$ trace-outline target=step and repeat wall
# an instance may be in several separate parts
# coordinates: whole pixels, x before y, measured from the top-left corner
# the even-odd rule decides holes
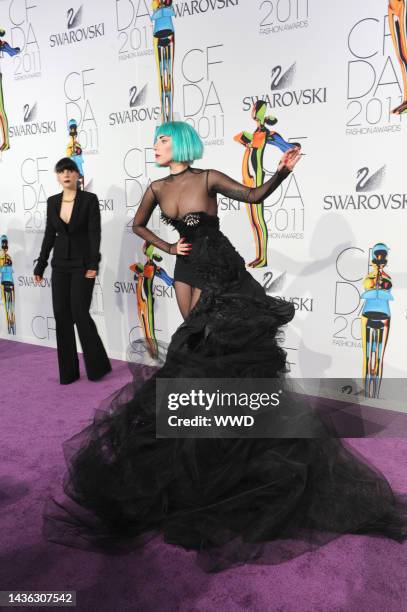
[[[366,3],[319,0],[167,0],[163,1],[121,0],[52,2],[48,0],[0,0],[1,141],[0,164],[0,270],[2,282],[0,337],[54,347],[56,343],[50,284],[50,264],[40,285],[34,283],[32,271],[44,234],[47,197],[60,191],[53,168],[70,144],[69,122],[77,124],[77,139],[82,149],[85,189],[98,195],[102,219],[102,259],[91,310],[111,357],[124,358],[130,342],[146,335],[139,318],[144,300],[153,299],[154,319],[148,324],[158,340],[168,341],[181,321],[172,280],[175,258],[158,250],[144,255],[142,240],[132,233],[132,220],[148,183],[169,173],[155,165],[152,135],[164,112],[173,112],[173,118],[190,122],[199,132],[205,144],[205,154],[194,166],[219,169],[242,182],[249,171],[256,185],[273,174],[288,143],[301,143],[303,156],[292,174],[257,210],[267,229],[251,222],[247,204],[218,196],[221,227],[248,263],[266,256],[266,266],[247,268],[269,293],[294,301],[297,316],[287,328],[285,343],[293,375],[307,377],[361,377],[364,352],[372,368],[383,363],[385,377],[406,376],[406,302],[407,292],[405,147],[407,134],[406,67],[402,60],[405,41],[405,1],[376,0]],[[179,235],[161,222],[156,208],[148,226],[167,241],[175,242]],[[142,274],[154,268],[152,296],[147,296]]]

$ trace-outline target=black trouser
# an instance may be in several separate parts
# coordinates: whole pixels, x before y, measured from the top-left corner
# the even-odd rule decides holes
[[[110,362],[94,322],[89,313],[95,280],[84,276],[86,271],[82,268],[69,268],[65,269],[53,268],[51,280],[53,307],[56,326],[57,351],[61,384],[67,384],[79,378],[79,363],[76,344],[74,324],[76,325],[83,352],[87,376],[91,380],[96,380],[111,370]]]

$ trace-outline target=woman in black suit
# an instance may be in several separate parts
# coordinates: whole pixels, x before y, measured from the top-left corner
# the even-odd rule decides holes
[[[94,322],[89,313],[94,285],[100,259],[101,222],[98,198],[95,194],[77,189],[79,173],[75,162],[69,158],[62,158],[55,166],[58,182],[63,186],[63,191],[48,198],[46,227],[39,257],[34,270],[35,282],[41,282],[50,252],[53,247],[51,286],[54,315],[56,323],[56,335],[60,380],[60,384],[69,384],[80,377],[74,326],[76,324],[83,352],[87,375],[90,380],[97,380],[111,370],[110,362]]]

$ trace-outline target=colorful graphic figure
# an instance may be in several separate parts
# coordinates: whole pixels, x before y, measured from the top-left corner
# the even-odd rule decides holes
[[[277,118],[265,115],[267,106],[265,101],[259,100],[252,107],[251,117],[257,122],[257,129],[252,133],[243,131],[234,136],[234,140],[240,143],[246,147],[242,164],[243,183],[250,187],[256,187],[263,184],[265,175],[263,168],[263,156],[267,144],[277,146],[283,153],[296,146],[302,147],[299,143],[287,143],[279,133],[270,130],[265,126],[277,124]],[[246,206],[254,236],[256,251],[256,258],[247,265],[254,268],[266,267],[267,263],[267,253],[268,231],[264,216],[264,202],[254,204],[246,204]],[[251,173],[250,162],[252,169]]]
[[[7,115],[5,110],[3,90],[2,83],[2,74],[0,68],[0,134],[1,138],[0,145],[0,151],[5,151],[10,148],[9,139],[8,126],[8,122]],[[20,52],[20,47],[11,47],[7,41],[1,39],[5,34],[5,30],[2,28],[0,28],[0,58],[6,52],[9,56],[14,56]]]
[[[156,265],[155,261],[159,262],[162,261],[162,257],[154,252],[154,245],[145,242],[143,249],[146,255],[147,259],[144,265],[140,263],[133,264],[129,267],[134,273],[134,279],[137,280],[137,292],[136,290],[138,313],[138,317],[146,339],[149,352],[152,358],[158,358],[158,344],[155,336],[153,283],[155,275],[161,279],[169,286],[173,286],[173,280],[162,267]]]
[[[68,122],[69,136],[70,138],[68,146],[67,145],[66,155],[74,160],[78,168],[80,176],[78,180],[78,188],[82,190],[84,189],[84,179],[83,162],[82,149],[80,144],[77,139],[77,123],[73,118]]]
[[[1,235],[0,262],[0,272],[1,294],[6,316],[8,334],[16,335],[15,314],[15,297],[12,262],[10,255],[8,253],[8,239],[6,235]]]
[[[394,299],[391,293],[392,284],[391,277],[383,270],[387,263],[388,247],[382,243],[378,243],[373,246],[371,263],[372,269],[365,278],[363,285],[365,290],[360,297],[365,300],[361,318],[362,330],[363,358],[363,376],[365,383],[365,397],[378,398],[382,379],[384,355],[389,334],[391,314],[389,305],[389,301]]]
[[[401,114],[407,111],[407,44],[406,40],[407,36],[406,9],[406,4],[405,0],[389,0],[388,9],[388,20],[392,38],[397,57],[401,67],[403,83],[403,99],[402,103],[391,111],[394,114]]]
[[[172,5],[172,0],[153,0],[152,5],[153,13],[150,17],[154,24],[153,34],[154,40],[154,47],[159,79],[159,88],[161,103],[161,116],[162,122],[173,121],[173,99],[174,95],[173,76],[173,68],[175,41],[175,33],[172,19],[175,15],[174,9]]]

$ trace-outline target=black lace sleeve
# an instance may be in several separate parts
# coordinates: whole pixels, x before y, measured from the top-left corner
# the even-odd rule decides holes
[[[244,203],[257,203],[261,202],[271,194],[283,181],[292,171],[287,166],[283,166],[281,170],[277,171],[271,178],[258,187],[251,188],[236,181],[227,175],[219,171],[212,169],[208,170],[208,194],[213,195],[219,193],[226,196]]]
[[[170,253],[171,244],[163,240],[146,227],[153,211],[158,202],[154,193],[151,183],[150,186],[146,189],[133,220],[133,224],[132,228],[134,233],[165,252]]]

